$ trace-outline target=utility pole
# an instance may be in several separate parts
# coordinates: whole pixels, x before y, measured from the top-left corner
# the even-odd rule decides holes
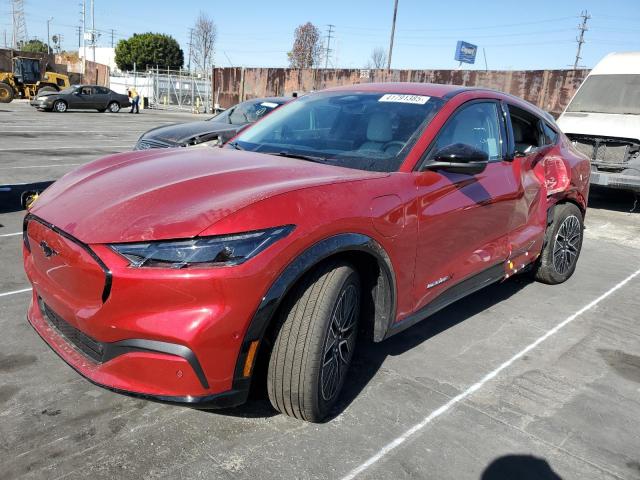
[[[394,8],[391,33],[390,39],[390,43],[387,62],[387,70],[390,71],[391,67],[392,53],[393,49],[395,29],[396,23],[398,3],[398,0],[394,0]]]
[[[192,46],[193,42],[193,37],[194,29],[190,27],[189,32],[189,42],[188,47],[189,45],[188,58],[188,64],[187,68],[189,72],[190,74],[191,72],[191,66],[192,50],[193,50]]]
[[[92,55],[92,61],[95,62],[95,58],[96,38],[95,22],[94,5],[94,0],[91,0],[91,7],[92,29],[91,35],[92,50],[93,54]]]
[[[78,41],[78,49],[80,49],[81,45],[82,27],[80,26],[77,27]]]
[[[47,53],[50,54],[51,54],[50,40],[50,23],[53,19],[53,17],[49,17],[47,21]]]
[[[82,0],[82,84],[85,80],[86,66],[86,0]]]
[[[28,36],[25,17],[23,0],[12,0],[12,23],[13,31],[12,46],[14,49],[18,49],[20,45],[28,40]]]
[[[328,24],[330,25],[327,25],[328,29],[327,36],[327,43],[325,61],[325,69],[327,69],[331,50],[330,46],[333,32],[333,28],[336,26],[332,24]]]
[[[113,29],[111,29],[111,48],[114,48],[114,42],[115,30]]]
[[[582,23],[578,27],[580,32],[578,37],[576,38],[577,44],[577,51],[573,69],[576,70],[581,59],[581,54],[582,46],[585,42],[584,37],[584,33],[588,30],[587,26],[587,22],[591,17],[586,10],[581,13],[580,17],[582,18]]]

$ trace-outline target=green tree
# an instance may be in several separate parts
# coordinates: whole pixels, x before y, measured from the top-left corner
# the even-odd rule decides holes
[[[135,34],[128,39],[119,41],[115,49],[115,61],[119,69],[124,70],[133,70],[134,62],[137,70],[145,70],[149,67],[159,67],[165,69],[178,69],[182,67],[184,62],[184,55],[177,41],[169,35],[153,33],[145,33],[141,34]]]
[[[25,52],[36,53],[48,53],[48,48],[47,44],[37,39],[33,39],[25,42],[20,42],[18,46],[18,50]]]

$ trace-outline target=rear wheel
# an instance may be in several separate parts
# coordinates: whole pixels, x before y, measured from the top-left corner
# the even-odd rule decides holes
[[[285,303],[280,319],[281,325],[271,353],[267,376],[267,387],[270,401],[277,410],[293,417],[313,422],[323,421],[339,396],[353,355],[360,312],[360,280],[357,272],[347,263],[330,263],[311,274],[298,285]]]
[[[53,105],[53,111],[60,113],[62,113],[66,112],[68,107],[66,102],[62,100],[57,100]]]
[[[534,271],[536,280],[549,284],[556,284],[564,282],[574,273],[582,245],[584,228],[582,213],[578,207],[570,202],[554,206],[552,221],[545,234],[545,245]]]
[[[10,103],[14,98],[14,93],[11,87],[7,84],[3,82],[0,82],[0,103]]]
[[[120,107],[119,103],[114,101],[114,102],[109,103],[108,107],[108,111],[112,113],[117,113],[120,111]]]

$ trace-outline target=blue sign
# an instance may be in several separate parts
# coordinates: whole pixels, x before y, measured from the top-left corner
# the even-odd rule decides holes
[[[457,43],[455,55],[454,59],[460,62],[472,64],[475,63],[475,59],[477,51],[478,46],[462,41],[458,41]]]

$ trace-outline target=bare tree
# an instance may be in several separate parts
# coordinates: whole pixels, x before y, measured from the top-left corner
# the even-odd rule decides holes
[[[216,27],[212,19],[205,13],[201,11],[196,21],[193,33],[193,42],[192,49],[194,62],[198,68],[204,72],[207,72],[213,63],[217,33]]]
[[[320,39],[320,30],[310,22],[299,26],[295,29],[293,48],[288,54],[289,61],[292,68],[311,68],[319,64],[322,53],[322,47]]]
[[[381,47],[377,47],[372,51],[369,64],[372,65],[371,68],[378,69],[384,68],[386,61],[387,56],[385,50]]]

